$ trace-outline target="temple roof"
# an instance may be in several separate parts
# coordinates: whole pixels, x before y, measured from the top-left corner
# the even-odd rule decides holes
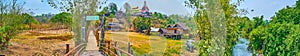
[[[142,8],[141,12],[149,12],[149,9],[146,3],[146,1],[144,1],[144,6]]]

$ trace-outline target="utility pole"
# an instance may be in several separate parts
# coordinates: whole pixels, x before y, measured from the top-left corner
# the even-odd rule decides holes
[[[100,49],[101,52],[104,52],[105,43],[104,42],[104,37],[105,33],[104,35],[105,29],[104,30],[105,26],[104,28],[105,22],[105,15],[104,14],[102,15],[101,26],[100,24],[101,28],[101,36]]]
[[[84,44],[85,40],[85,15],[82,15],[82,41]]]

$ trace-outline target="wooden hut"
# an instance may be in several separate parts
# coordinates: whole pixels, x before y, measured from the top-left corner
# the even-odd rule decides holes
[[[187,34],[189,29],[188,27],[187,27],[183,24],[177,24],[173,25],[168,25],[167,28],[160,28],[158,32],[160,32],[161,36],[167,37],[168,38],[177,39],[181,39],[181,37],[183,34]]]

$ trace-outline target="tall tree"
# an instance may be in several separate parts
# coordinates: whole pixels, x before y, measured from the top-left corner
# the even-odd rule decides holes
[[[109,11],[108,7],[104,7],[100,13],[101,14],[105,14],[109,12]]]
[[[110,3],[109,6],[109,12],[112,12],[110,13],[115,14],[118,10],[118,8],[116,4],[114,3]]]
[[[272,17],[272,21],[270,22],[279,23],[287,22],[290,23],[291,22],[295,24],[300,24],[300,19],[299,21],[300,16],[297,15],[300,15],[300,8],[295,7],[291,7],[287,6],[287,7],[282,9],[275,13],[276,15]],[[300,6],[300,5],[296,5],[296,6]],[[300,3],[300,2],[296,2],[299,3]]]
[[[300,6],[299,1],[297,1],[295,6],[289,7],[291,6],[287,6],[287,7],[280,10],[273,16],[271,21],[270,23],[262,22],[261,19],[263,17],[259,18],[254,18],[253,26],[254,24],[253,31],[248,35],[250,36],[249,38],[251,42],[250,43],[250,47],[256,55],[257,54],[263,54],[267,56],[276,56],[280,55],[285,56],[296,56],[300,55],[299,51],[300,49],[300,45],[299,43],[300,39],[299,35],[300,30],[299,26],[300,20],[299,22],[300,9],[298,8],[299,4]],[[256,27],[258,28],[255,28]]]
[[[242,0],[231,1],[229,0],[189,0],[185,2],[187,5],[188,6],[195,9],[196,11],[194,16],[195,20],[196,21],[199,28],[199,34],[200,34],[202,39],[199,41],[198,46],[200,46],[198,51],[200,51],[199,54],[202,55],[213,55],[220,56],[224,55],[226,56],[230,56],[232,51],[231,51],[234,44],[237,39],[238,35],[238,30],[237,32],[238,26],[237,28],[238,22],[235,18],[237,14],[244,13],[242,12],[238,12],[236,6],[238,6]],[[237,2],[232,4],[230,2]]]
[[[38,24],[39,22],[38,23],[37,19],[30,15],[26,13],[23,13],[22,15],[24,19],[24,24],[30,25],[29,26],[31,30],[32,28],[32,24]]]
[[[285,23],[272,23],[267,26],[268,27],[260,26],[252,31],[250,34],[251,45],[250,46],[251,48],[255,53],[273,56],[283,55],[284,56],[288,56],[299,55],[300,45],[299,44],[300,39],[299,34],[300,30],[299,25],[294,25],[293,23],[289,23],[283,22]]]
[[[143,32],[143,30],[146,30],[146,32],[144,32],[146,35],[150,35],[150,29],[152,25],[152,19],[149,18],[144,18],[144,17],[138,17],[134,19],[134,21],[133,21],[134,23],[132,23],[136,25],[137,28],[137,27],[139,32]],[[136,24],[135,24],[136,23]]]
[[[17,0],[1,0],[0,3],[1,16],[0,23],[0,50],[5,50],[7,47],[9,43],[10,39],[12,39],[21,29],[22,31],[22,27],[20,26],[23,26],[24,20],[24,16],[22,15],[23,9],[23,7],[22,7],[25,3],[24,1],[24,3]]]
[[[131,7],[129,3],[126,2],[123,6],[125,9],[127,14],[128,13],[131,11]]]

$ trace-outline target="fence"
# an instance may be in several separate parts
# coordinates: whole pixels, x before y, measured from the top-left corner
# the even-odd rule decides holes
[[[103,49],[104,49],[104,51],[105,55],[112,56],[123,56],[121,55],[133,56],[133,52],[131,43],[129,41],[128,44],[128,49],[127,53],[126,51],[121,49],[116,46],[118,46],[118,42],[113,42],[112,44],[112,41],[105,41],[105,45]],[[70,51],[70,45],[68,44],[66,44],[66,54],[63,56],[79,56],[84,49],[84,44],[82,44],[84,43],[80,44],[76,46],[72,49]]]
[[[82,52],[84,48],[84,44],[83,43],[76,46],[72,49],[70,51],[69,44],[66,44],[66,54],[63,56],[79,56],[81,52]]]
[[[111,56],[111,55],[116,56],[122,56],[124,54],[128,56],[133,56],[133,53],[132,46],[129,41],[128,44],[128,49],[127,53],[126,51],[121,49],[116,46],[118,46],[118,42],[111,43],[113,42],[111,41],[105,41],[105,45],[104,50],[105,54]]]

